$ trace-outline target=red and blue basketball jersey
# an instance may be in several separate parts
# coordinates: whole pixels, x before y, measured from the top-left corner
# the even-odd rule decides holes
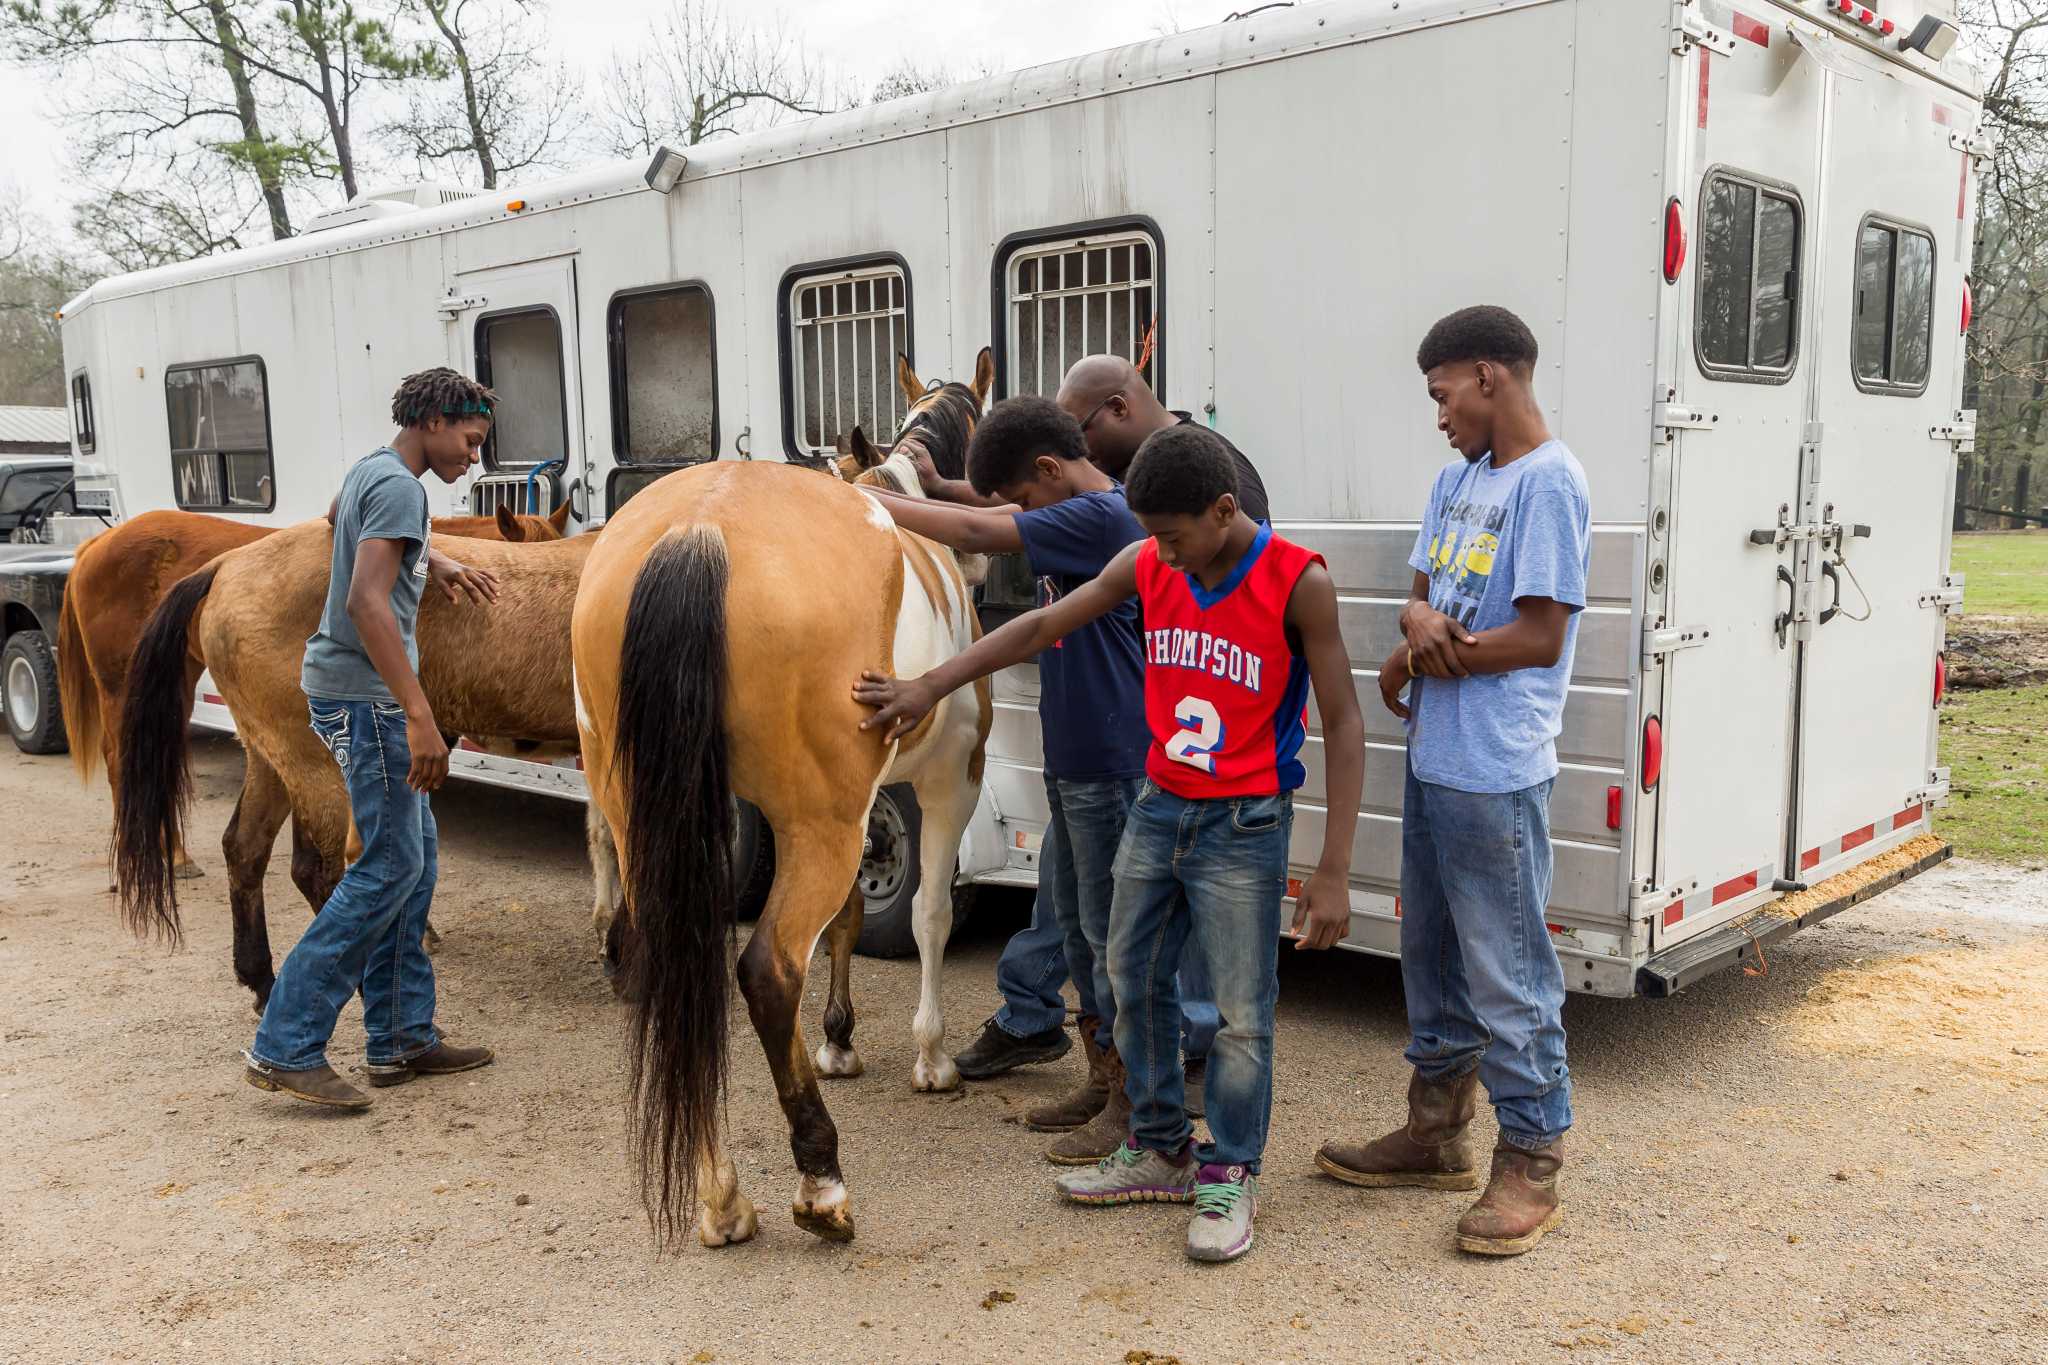
[[[1158,786],[1188,799],[1269,795],[1298,788],[1305,778],[1299,754],[1304,737],[1309,683],[1307,661],[1289,644],[1285,623],[1287,602],[1305,568],[1322,557],[1278,536],[1265,524],[1230,575],[1211,592],[1188,574],[1160,563],[1156,542],[1148,539],[1138,553],[1136,572],[1144,629],[1145,697],[1152,740],[1146,774]]]

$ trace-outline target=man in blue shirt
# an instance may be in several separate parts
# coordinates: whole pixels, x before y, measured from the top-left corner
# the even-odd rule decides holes
[[[1580,463],[1550,432],[1531,388],[1538,346],[1528,326],[1506,309],[1482,306],[1454,312],[1431,328],[1417,354],[1442,430],[1459,455],[1435,479],[1410,562],[1416,577],[1400,621],[1404,637],[1378,675],[1383,701],[1408,727],[1408,770],[1403,818],[1401,947],[1413,1073],[1407,1124],[1370,1143],[1326,1143],[1316,1156],[1321,1170],[1350,1184],[1469,1190],[1479,1179],[1464,1137],[1483,1081],[1501,1130],[1486,1192],[1460,1219],[1457,1244],[1468,1252],[1506,1256],[1528,1251],[1558,1222],[1562,1138],[1572,1121],[1562,1008],[1565,980],[1544,917],[1553,871],[1547,808],[1590,555],[1590,499]]]
[[[1071,973],[1082,1003],[1081,1037],[1090,1062],[1088,1078],[1073,1093],[1025,1115],[1027,1126],[1066,1134],[1047,1153],[1056,1164],[1092,1164],[1118,1148],[1128,1136],[1130,1108],[1113,1036],[1115,1005],[1106,968],[1112,867],[1128,810],[1142,782],[1150,735],[1145,719],[1138,613],[1133,601],[1068,636],[1038,656],[1045,781],[1050,817],[1042,845],[1033,926],[1011,940],[997,974],[1007,1002],[971,1047],[954,1058],[963,1075],[978,1078],[1065,1053],[1063,982]],[[1096,577],[1123,548],[1146,537],[1117,483],[1090,462],[1080,425],[1050,399],[1023,396],[997,404],[975,428],[965,469],[976,494],[1002,505],[975,507],[881,494],[899,525],[958,551],[987,554],[1023,551],[1038,579],[1041,606]],[[1205,980],[1182,975],[1183,1012],[1213,1036],[1215,1011]]]
[[[491,423],[491,391],[450,369],[434,369],[406,377],[393,398],[394,441],[349,468],[329,516],[334,535],[329,590],[318,630],[307,642],[301,680],[313,728],[340,767],[362,849],[282,965],[247,1057],[247,1083],[314,1103],[356,1110],[371,1102],[333,1070],[325,1055],[340,1010],[359,989],[363,996],[369,1080],[375,1086],[473,1069],[494,1059],[489,1048],[455,1046],[435,1028],[435,981],[422,941],[436,878],[437,835],[428,796],[447,777],[448,750],[419,681],[415,629],[421,593],[429,578],[429,501],[419,479],[429,472],[452,484],[475,462]],[[487,599],[496,591],[488,575],[446,564]]]

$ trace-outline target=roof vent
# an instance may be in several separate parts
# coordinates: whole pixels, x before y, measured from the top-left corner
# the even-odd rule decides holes
[[[401,215],[415,210],[436,207],[474,196],[478,192],[458,186],[429,182],[373,188],[358,193],[344,206],[315,214],[308,222],[305,231],[313,232]]]

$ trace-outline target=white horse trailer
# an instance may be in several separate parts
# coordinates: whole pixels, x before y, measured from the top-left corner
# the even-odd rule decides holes
[[[65,310],[65,355],[97,443],[78,453],[82,484],[126,511],[177,505],[275,525],[321,514],[348,464],[383,441],[396,377],[435,362],[471,371],[504,395],[485,469],[435,500],[440,512],[486,511],[508,498],[566,499],[585,528],[674,465],[709,459],[783,459],[825,449],[854,424],[886,434],[903,412],[890,364],[899,349],[926,375],[962,377],[993,343],[999,395],[1051,391],[1068,361],[1107,349],[1132,357],[1157,323],[1154,386],[1235,438],[1260,468],[1281,528],[1328,556],[1368,723],[1367,810],[1356,839],[1350,948],[1396,954],[1403,733],[1376,698],[1373,668],[1391,649],[1420,502],[1447,453],[1411,357],[1432,320],[1473,301],[1513,307],[1541,339],[1541,401],[1588,471],[1594,504],[1592,568],[1554,789],[1554,937],[1576,991],[1662,994],[1753,949],[1757,928],[1736,922],[1779,890],[1848,869],[1924,831],[1947,786],[1934,754],[1944,615],[1961,596],[1946,566],[1954,461],[1973,419],[1959,411],[1980,111],[1978,78],[1951,46],[1954,0],[1361,0],[1299,7],[497,194],[414,191],[356,203],[296,239],[100,282]],[[1001,677],[983,805],[961,849],[962,880],[1029,885],[1045,816],[1032,669]],[[877,901],[906,900],[915,815],[882,801],[868,878]],[[461,753],[460,774],[560,795],[581,793],[575,771]],[[1311,738],[1294,853],[1310,867],[1323,837],[1321,742]],[[986,608],[1019,605],[999,576]],[[200,720],[229,724],[208,696]]]

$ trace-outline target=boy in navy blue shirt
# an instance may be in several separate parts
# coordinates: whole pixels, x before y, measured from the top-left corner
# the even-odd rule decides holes
[[[1067,1133],[1047,1153],[1055,1164],[1090,1165],[1124,1144],[1131,1112],[1113,1036],[1115,1005],[1106,968],[1112,869],[1128,810],[1142,782],[1150,736],[1145,717],[1138,614],[1134,600],[1081,628],[1038,655],[1045,780],[1050,817],[1041,850],[1038,899],[1031,928],[1012,939],[997,973],[1008,1001],[974,1045],[955,1059],[964,1076],[989,1075],[1026,1061],[1047,1060],[1066,1051],[1058,957],[1043,950],[1054,933],[1064,940],[1064,966],[1076,984],[1082,1005],[1081,1036],[1090,1061],[1088,1078],[1076,1091],[1024,1116],[1033,1129]],[[881,494],[900,526],[969,554],[1024,553],[1038,578],[1041,607],[1095,577],[1121,550],[1146,536],[1126,504],[1122,487],[1090,462],[1081,426],[1050,399],[1023,396],[997,404],[973,431],[965,469],[976,492],[1009,505],[983,508]],[[1215,1016],[1206,979],[1195,961],[1180,983],[1190,1033]],[[1005,1027],[1005,1014],[1042,1023],[1022,1036]]]

